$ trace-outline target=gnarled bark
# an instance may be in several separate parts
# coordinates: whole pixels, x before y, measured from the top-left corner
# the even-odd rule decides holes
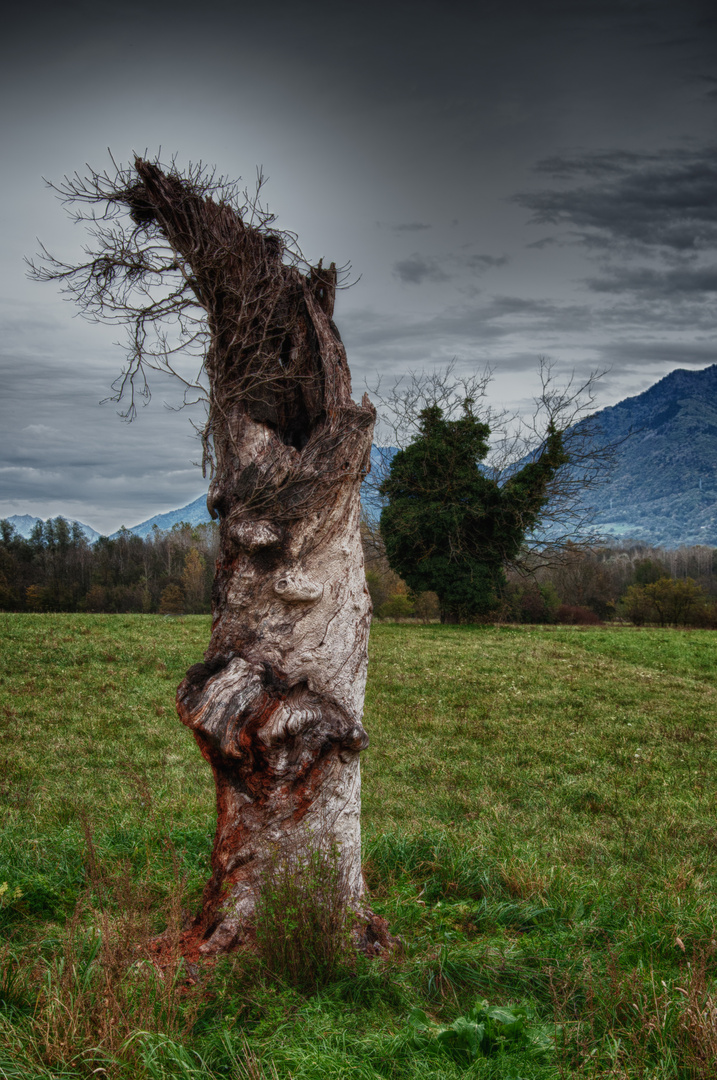
[[[212,637],[203,663],[191,667],[178,691],[178,711],[213,770],[217,793],[217,828],[201,920],[204,953],[230,948],[250,919],[269,866],[319,841],[337,853],[348,902],[360,910],[363,890],[360,857],[360,752],[369,742],[362,721],[371,604],[365,581],[359,529],[360,485],[369,467],[374,411],[367,398],[358,406],[351,400],[350,377],[344,348],[332,319],[336,271],[318,266],[306,274],[282,262],[282,248],[274,236],[246,226],[235,211],[194,194],[153,165],[139,161],[131,205],[136,221],[156,224],[192,274],[192,287],[206,309],[212,338],[205,366],[210,380],[209,434],[213,444],[215,471],[208,498],[209,511],[220,519],[221,552],[215,576]]]
[[[128,364],[115,385],[118,400],[129,395],[128,418],[135,413],[135,395],[148,396],[147,368],[178,373],[171,364],[175,346],[207,347],[201,368],[208,383],[208,420],[203,433],[205,456],[214,468],[207,506],[220,521],[220,550],[214,586],[212,636],[203,664],[192,666],[177,693],[180,718],[191,729],[216,778],[218,823],[203,910],[192,932],[207,953],[229,948],[252,917],[263,880],[283,857],[293,866],[309,844],[334,853],[349,906],[361,908],[359,753],[369,741],[361,724],[371,604],[365,583],[359,528],[359,490],[368,469],[375,412],[366,396],[359,406],[352,401],[347,357],[332,318],[337,277],[335,265],[307,267],[255,200],[242,207],[236,189],[199,165],[184,173],[136,158],[132,168],[67,178],[56,189],[65,203],[90,207],[73,215],[92,224],[88,261],[70,266],[44,252],[40,265],[31,264],[36,279],[59,281],[90,318],[126,321],[132,327]],[[186,382],[189,392],[206,390],[201,379]],[[173,339],[161,328],[169,321]]]
[[[359,909],[363,888],[360,859],[360,786],[359,753],[369,742],[361,722],[365,682],[370,611],[359,538],[359,480],[354,474],[325,495],[325,503],[308,517],[283,521],[278,515],[255,517],[236,497],[230,501],[226,488],[237,476],[223,474],[222,494],[232,509],[221,521],[222,554],[216,571],[213,636],[204,663],[191,667],[177,694],[180,717],[193,731],[202,753],[213,769],[217,791],[217,830],[212,857],[212,878],[206,890],[202,924],[205,952],[228,947],[250,917],[269,864],[278,857],[295,858],[297,851],[319,841],[336,850],[350,901]],[[355,411],[359,427],[352,451],[363,456],[370,451],[371,415],[366,408]],[[249,425],[250,436],[265,438],[270,448],[274,436]]]

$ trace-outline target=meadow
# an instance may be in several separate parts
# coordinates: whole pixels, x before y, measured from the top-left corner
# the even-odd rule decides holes
[[[717,1052],[717,669],[714,632],[612,628],[373,625],[365,720],[372,744],[362,757],[364,860],[373,909],[385,917],[402,944],[388,959],[367,960],[346,950],[327,977],[303,985],[267,955],[241,952],[200,967],[183,963],[158,971],[141,947],[160,931],[177,932],[196,907],[208,872],[213,829],[213,782],[193,740],[175,717],[174,692],[187,667],[201,658],[210,633],[208,616],[0,615],[0,813],[0,1077],[8,1080],[114,1078],[444,1080],[462,1077],[540,1080],[556,1077],[715,1078]]]

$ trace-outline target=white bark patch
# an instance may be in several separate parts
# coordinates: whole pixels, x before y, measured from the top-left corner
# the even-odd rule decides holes
[[[288,603],[313,603],[321,598],[324,586],[305,575],[289,573],[281,575],[274,583],[273,589],[275,594]]]
[[[280,531],[268,521],[252,521],[242,520],[231,525],[229,530],[230,534],[240,547],[249,552],[276,544],[280,539]]]

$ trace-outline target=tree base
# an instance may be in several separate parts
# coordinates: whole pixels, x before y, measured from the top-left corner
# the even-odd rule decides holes
[[[178,934],[166,931],[151,940],[148,947],[149,956],[152,962],[161,972],[171,969],[175,970],[178,964],[183,963],[187,974],[187,983],[191,985],[199,981],[202,966],[210,966],[221,956],[244,953],[260,955],[255,926],[249,921],[230,937],[227,933],[224,944],[214,933],[207,941],[201,914]],[[371,959],[385,959],[401,951],[402,945],[401,940],[390,933],[387,921],[368,909],[364,909],[360,914],[356,914],[351,934],[351,941],[357,953]]]

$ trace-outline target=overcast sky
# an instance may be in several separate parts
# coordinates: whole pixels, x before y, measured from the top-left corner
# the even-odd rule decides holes
[[[23,258],[37,251],[37,237],[66,261],[78,255],[83,237],[41,180],[110,164],[107,149],[126,164],[134,151],[208,162],[252,186],[258,165],[270,179],[264,194],[281,227],[297,232],[307,258],[351,262],[357,283],[339,296],[335,317],[347,346],[356,397],[379,372],[388,381],[404,371],[455,362],[466,371],[494,366],[493,402],[523,409],[535,390],[538,357],[548,355],[565,374],[608,366],[599,404],[611,404],[646,388],[675,367],[698,368],[717,362],[717,18],[713,2],[663,0],[447,2],[284,2],[128,3],[78,0],[60,5],[18,7],[3,27],[2,58],[3,137],[0,516],[68,514],[106,533],[189,502],[205,490],[188,415],[167,410],[172,388],[157,383],[152,402],[132,425],[123,424],[112,404],[99,405],[124,362],[116,330],[86,324],[54,288],[25,280]]]

